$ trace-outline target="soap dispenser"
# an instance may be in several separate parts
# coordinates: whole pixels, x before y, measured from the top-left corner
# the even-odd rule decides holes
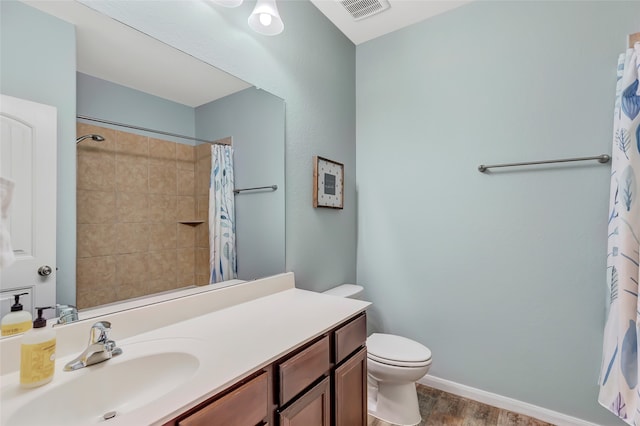
[[[43,310],[48,309],[54,309],[54,307],[36,307],[38,316],[33,323],[33,329],[27,332],[23,335],[21,345],[20,368],[20,383],[22,387],[31,388],[43,385],[51,381],[53,377],[55,369],[56,333],[52,327],[47,327],[47,321],[42,315]]]
[[[14,294],[14,303],[11,307],[11,312],[3,317],[1,321],[1,336],[9,336],[25,332],[32,328],[32,315],[27,311],[23,310],[23,306],[20,302],[20,296],[27,295],[30,293],[22,293],[18,294]]]

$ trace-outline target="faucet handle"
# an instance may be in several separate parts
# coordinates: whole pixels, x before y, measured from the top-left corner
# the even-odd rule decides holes
[[[72,305],[56,304],[56,314],[58,318],[57,324],[65,324],[73,322],[79,319],[77,307]]]
[[[90,340],[89,344],[104,343],[108,341],[108,334],[111,329],[111,323],[107,321],[99,321],[92,325],[90,333]]]

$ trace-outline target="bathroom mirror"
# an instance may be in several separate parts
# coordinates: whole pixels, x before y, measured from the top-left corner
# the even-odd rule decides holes
[[[58,187],[58,215],[77,211],[77,253],[61,253],[58,243],[58,264],[63,256],[76,256],[78,274],[74,283],[58,280],[57,303],[78,305],[81,310],[88,306],[97,315],[131,307],[130,299],[146,304],[147,295],[161,293],[163,299],[182,296],[185,292],[172,287],[170,281],[187,289],[186,293],[212,290],[236,281],[207,286],[208,264],[207,189],[202,187],[209,177],[198,171],[198,165],[210,162],[210,145],[203,141],[229,140],[234,150],[235,189],[268,187],[264,190],[240,192],[235,195],[238,280],[250,280],[284,271],[284,100],[238,79],[93,10],[79,2],[49,2],[27,1],[20,6],[33,9],[20,14],[21,18],[33,15],[35,22],[20,22],[24,28],[37,28],[43,12],[76,25],[77,59],[77,116],[90,117],[77,120],[78,135],[99,134],[107,140],[100,142],[87,138],[78,144],[76,154],[71,160],[77,163],[78,188]],[[87,41],[93,38],[93,43],[102,38],[108,45],[90,44],[94,60],[83,59]],[[110,294],[102,303],[74,297],[82,293],[96,295]],[[151,57],[164,59],[155,64],[135,60],[149,53],[150,45],[155,50]],[[61,192],[77,194],[77,205],[65,205]],[[58,157],[58,170],[74,166],[68,157]],[[93,173],[107,163],[112,175],[97,175]],[[14,49],[22,49],[19,37],[2,43],[15,43]],[[76,238],[68,233],[58,232],[57,240]],[[162,157],[165,149],[175,153],[172,160]],[[193,151],[193,162],[180,164]],[[172,190],[157,189],[163,183],[169,184]],[[75,140],[57,141],[61,144],[75,145]],[[144,161],[144,168],[133,160]],[[133,141],[142,141],[142,145],[132,145]],[[146,130],[159,130],[170,135]],[[121,291],[110,289],[115,284]],[[83,291],[88,282],[92,287]]]

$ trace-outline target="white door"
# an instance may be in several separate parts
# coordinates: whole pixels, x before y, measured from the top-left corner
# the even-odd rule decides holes
[[[8,220],[1,225],[8,227],[12,248],[15,255],[15,262],[7,267],[0,269],[0,290],[5,297],[12,290],[16,293],[27,291],[31,296],[32,307],[41,306],[55,306],[56,288],[56,207],[57,111],[54,107],[0,94],[0,177],[9,179],[15,182]],[[51,317],[56,311],[52,311],[46,316]]]

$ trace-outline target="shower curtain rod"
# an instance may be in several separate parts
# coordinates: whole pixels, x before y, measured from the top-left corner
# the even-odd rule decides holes
[[[77,115],[77,118],[80,119],[102,123],[117,126],[133,129],[154,133],[169,136],[175,137],[207,143],[214,144],[219,143],[217,144],[228,145],[228,143],[222,143],[211,141],[201,139],[193,137],[167,132],[148,128],[121,123],[82,115],[81,115]]]
[[[596,160],[601,163],[608,163],[610,160],[610,156],[606,154],[601,154],[603,155],[588,157],[568,158],[564,159],[548,160],[531,162],[509,163],[490,165],[479,165],[477,169],[481,172],[484,172],[491,168],[508,167],[516,166],[533,165],[555,163],[570,162],[581,161]]]

